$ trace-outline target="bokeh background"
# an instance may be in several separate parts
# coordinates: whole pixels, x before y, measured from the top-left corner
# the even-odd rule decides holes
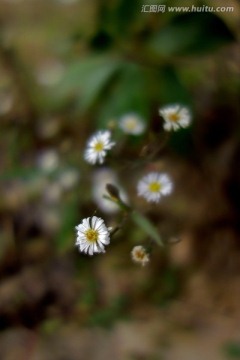
[[[240,184],[239,161],[240,157],[239,88],[239,19],[240,7],[238,1],[180,1],[100,0],[0,0],[0,220],[0,358],[4,360],[98,360],[105,359],[128,360],[207,360],[240,359],[240,242]],[[150,220],[159,232],[165,244],[164,249],[153,244],[150,264],[143,268],[132,262],[130,253],[133,246],[150,242],[147,233],[129,220],[124,222],[104,254],[89,257],[81,255],[75,247],[75,226],[84,218],[96,214],[104,218],[109,227],[122,223],[122,214],[101,199],[107,181],[121,186],[128,202]],[[151,206],[136,196],[136,181],[152,168],[169,172],[174,182],[174,193],[156,206]],[[110,128],[117,142],[116,149],[103,167],[89,165],[82,158],[87,139],[95,130]],[[154,148],[166,140],[158,108],[170,103],[180,103],[190,107],[194,118],[191,127],[171,134],[169,141],[156,152]],[[171,6],[233,6],[234,12],[166,13],[142,13],[142,5],[164,4]],[[116,127],[119,116],[135,111],[146,120],[147,132],[139,137],[126,135]]]

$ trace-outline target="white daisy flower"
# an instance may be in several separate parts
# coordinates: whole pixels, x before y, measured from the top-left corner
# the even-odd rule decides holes
[[[105,224],[103,219],[102,219],[95,216],[83,219],[81,223],[77,227],[76,225],[77,235],[76,244],[81,252],[91,255],[95,253],[104,253],[105,251],[104,247],[110,243],[110,234],[109,232],[110,228],[107,228]]]
[[[111,135],[110,131],[106,130],[107,131],[98,131],[96,134],[92,135],[87,144],[87,149],[85,150],[84,157],[86,161],[92,164],[96,164],[98,161],[101,165],[104,161],[104,159],[108,150],[110,150],[115,144],[115,142],[111,142]]]
[[[139,182],[137,187],[138,193],[139,196],[143,196],[148,202],[159,202],[159,201],[162,196],[170,194],[172,191],[173,186],[172,182],[167,174],[162,173],[152,172],[142,178]]]
[[[164,107],[159,110],[159,113],[163,118],[165,122],[163,126],[166,131],[176,130],[187,127],[191,122],[191,114],[188,108],[186,107],[182,107],[181,105],[175,104],[177,105],[169,105]]]
[[[131,252],[132,260],[136,263],[138,263],[144,266],[150,261],[149,255],[146,251],[146,250],[143,246],[139,245],[133,248]]]
[[[140,116],[134,113],[130,113],[121,117],[119,121],[119,127],[126,133],[133,135],[139,135],[143,133],[145,131],[146,125],[143,120]]]

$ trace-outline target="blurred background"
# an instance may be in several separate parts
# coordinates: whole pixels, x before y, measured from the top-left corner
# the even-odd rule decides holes
[[[239,161],[240,157],[239,88],[239,21],[240,6],[238,1],[168,1],[112,0],[0,0],[0,221],[0,358],[4,360],[83,360],[87,359],[146,360],[205,360],[240,359],[240,237],[240,182]],[[80,254],[75,246],[75,227],[82,219],[96,214],[103,217],[108,226],[118,226],[122,221],[122,212],[102,197],[107,182],[119,186],[126,201],[148,218],[159,232],[165,244],[164,249],[153,244],[150,263],[144,268],[133,263],[130,254],[133,246],[149,244],[149,235],[127,219],[113,238],[105,253],[90,257]],[[168,171],[174,182],[174,193],[158,205],[152,206],[136,196],[136,182],[147,172],[154,169]],[[84,161],[83,154],[87,140],[96,129],[110,129],[117,144],[104,166],[91,166]],[[158,109],[162,106],[179,102],[192,109],[193,121],[190,127],[172,134],[166,144]],[[142,12],[142,5],[160,5],[172,6],[232,6],[234,11],[208,12]],[[138,137],[125,134],[117,127],[119,117],[132,112],[139,114],[146,122],[146,132]]]

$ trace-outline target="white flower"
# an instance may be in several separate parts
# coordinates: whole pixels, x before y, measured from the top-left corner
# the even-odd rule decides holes
[[[128,198],[126,192],[122,188],[119,183],[117,175],[111,168],[104,167],[94,171],[92,180],[93,184],[92,191],[93,198],[95,202],[100,210],[106,213],[111,214],[117,213],[120,209],[118,205],[109,200],[102,197],[107,194],[106,191],[106,185],[109,183],[115,185],[119,190],[121,199],[126,203],[128,203]]]
[[[131,252],[132,260],[137,263],[139,263],[143,266],[144,266],[148,263],[150,259],[149,260],[149,255],[146,251],[146,250],[143,246],[139,245],[133,248]]]
[[[49,149],[42,152],[37,159],[39,167],[44,171],[47,172],[51,172],[57,169],[57,168],[59,164],[59,157],[58,153],[54,149],[52,150]]]
[[[172,130],[176,131],[182,127],[183,128],[188,127],[191,122],[191,114],[188,108],[180,106],[181,105],[175,104],[177,105],[169,105],[164,107],[159,110],[159,113],[163,118],[165,122],[163,126],[166,131],[170,131]]]
[[[139,182],[137,187],[138,193],[139,196],[143,196],[147,201],[152,202],[159,202],[160,199],[162,195],[167,195],[171,193],[173,187],[172,182],[167,174],[154,172],[150,173],[142,178]]]
[[[78,183],[80,176],[79,172],[75,169],[67,169],[69,170],[65,170],[60,176],[58,180],[60,184],[65,190],[69,190],[74,187]]]
[[[81,223],[77,227],[76,225],[77,235],[76,244],[79,248],[80,252],[91,255],[95,253],[104,253],[105,251],[104,246],[110,244],[110,234],[109,232],[110,228],[107,228],[105,224],[103,219],[94,216],[87,218],[83,219]]]
[[[108,150],[109,150],[116,144],[113,142],[111,142],[111,133],[107,130],[105,131],[99,131],[91,137],[88,141],[87,145],[87,149],[85,150],[84,157],[86,161],[92,164],[96,164],[98,161],[101,165],[104,161],[104,159]]]
[[[138,135],[142,134],[145,130],[146,126],[142,118],[136,114],[134,113],[130,113],[123,116],[121,117],[119,121],[119,127],[126,133],[133,135]]]

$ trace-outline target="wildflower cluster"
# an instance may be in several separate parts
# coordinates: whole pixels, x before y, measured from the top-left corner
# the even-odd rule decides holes
[[[108,213],[113,213],[119,210],[123,210],[124,214],[132,217],[132,219],[137,225],[142,227],[158,244],[162,245],[159,235],[155,228],[148,219],[132,208],[129,204],[128,198],[126,194],[119,184],[116,174],[109,167],[96,170],[94,177],[94,186],[93,197],[102,211]],[[81,252],[90,255],[97,253],[105,253],[105,248],[110,242],[110,238],[121,226],[112,229],[106,226],[103,219],[96,216],[84,218],[80,224],[76,226],[77,234],[76,244]],[[160,202],[162,198],[172,193],[174,187],[171,177],[166,173],[155,170],[143,175],[136,184],[136,194],[147,202],[156,204]],[[112,133],[108,130],[99,130],[91,136],[87,143],[83,158],[92,165],[104,163],[108,154],[116,144],[112,139]],[[189,109],[178,104],[161,107],[159,113],[163,120],[163,128],[166,132],[175,131],[190,125],[191,121],[191,115]],[[142,117],[135,113],[129,113],[119,118],[118,125],[119,129],[127,135],[136,136],[142,135],[146,129],[146,123]],[[144,266],[150,261],[150,254],[143,245],[136,245],[131,252],[131,256],[133,261]],[[101,196],[106,187],[109,195]]]

